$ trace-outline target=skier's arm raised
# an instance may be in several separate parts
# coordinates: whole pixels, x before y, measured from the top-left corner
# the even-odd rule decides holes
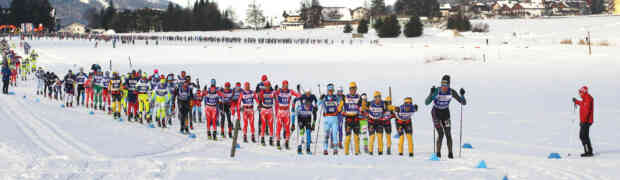
[[[457,100],[460,104],[465,105],[467,104],[466,100],[464,96],[465,94],[465,90],[461,88],[460,91],[460,97],[456,90],[452,89],[450,89],[451,93],[453,98]]]
[[[434,99],[435,101],[435,99],[437,95],[437,89],[434,85],[431,89],[429,94],[425,100],[425,105],[429,105],[431,104]]]

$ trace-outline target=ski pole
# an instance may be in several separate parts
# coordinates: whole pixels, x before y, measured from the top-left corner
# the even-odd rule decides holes
[[[461,116],[460,123],[460,133],[459,150],[459,158],[462,158],[462,146],[463,146],[462,142],[462,138],[463,124],[463,105],[461,104],[460,112]]]
[[[317,152],[317,151],[319,135],[321,124],[320,126],[321,120],[324,117],[320,116],[321,117],[317,118],[319,122],[318,121],[318,125],[316,135],[315,142],[315,146],[314,150],[315,154],[319,154],[315,152]],[[320,84],[318,85],[319,97],[321,93]],[[319,110],[319,113],[320,114],[323,114],[321,113],[320,112]],[[323,110],[323,108],[320,109]],[[317,108],[319,108],[318,106]]]

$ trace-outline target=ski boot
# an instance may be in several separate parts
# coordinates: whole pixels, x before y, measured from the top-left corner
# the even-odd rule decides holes
[[[333,151],[333,155],[337,155],[338,153],[338,148],[335,148]]]
[[[273,146],[274,145],[273,141],[273,137],[271,137],[270,136],[269,141],[270,146]]]
[[[276,146],[278,150],[282,150],[281,145],[280,147],[280,142],[278,139],[276,142]]]
[[[378,156],[382,156],[383,154],[383,152],[378,152]]]
[[[308,155],[312,154],[310,150],[310,147],[307,147],[306,150],[306,154],[310,154]]]
[[[302,146],[300,145],[298,145],[297,152],[298,154],[302,154]]]
[[[364,151],[367,155],[368,154],[370,153],[367,145],[365,145],[364,147]],[[371,155],[372,155],[372,154],[371,153]]]
[[[327,156],[328,155],[328,151],[326,150],[325,150],[322,152],[324,153],[322,154]]]
[[[449,152],[448,157],[449,159],[453,159],[454,157],[453,158],[453,153],[451,152]]]
[[[261,137],[261,144],[262,146],[266,146],[265,140],[264,137]]]
[[[287,139],[285,142],[285,149],[287,150],[291,149],[289,147],[289,142]]]
[[[208,140],[212,140],[211,132],[209,130],[207,133]]]
[[[389,147],[387,150],[387,155],[391,155],[391,149]]]
[[[245,135],[243,135],[243,142],[245,143],[249,142],[247,140],[247,136]]]
[[[226,137],[224,131],[222,129],[221,135],[224,140]]]
[[[373,156],[373,152],[369,152],[369,155],[372,156]]]
[[[215,130],[212,135],[214,137],[212,138],[215,142],[217,139],[217,133]]]
[[[403,153],[399,153],[399,156],[403,156]]]
[[[409,153],[409,157],[414,157],[414,154],[413,153]]]
[[[233,137],[232,134],[232,129],[229,129],[228,135],[230,139],[231,138]]]
[[[339,147],[340,149],[344,149],[342,142],[339,142],[338,148]]]
[[[255,143],[257,142],[255,138],[254,134],[252,134],[251,139],[252,142]]]
[[[438,158],[441,158],[441,152],[437,152],[436,155]]]

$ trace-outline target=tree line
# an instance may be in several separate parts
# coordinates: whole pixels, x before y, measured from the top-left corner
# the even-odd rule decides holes
[[[53,31],[56,27],[56,22],[54,16],[52,13],[53,8],[48,0],[12,0],[8,9],[8,11],[4,11],[5,8],[0,6],[0,24],[9,24],[17,26],[22,23],[32,23],[35,29],[39,24],[42,24],[46,31]]]
[[[195,2],[193,7],[189,8],[183,8],[177,4],[170,2],[165,11],[147,8],[132,10],[125,10],[119,11],[110,0],[110,6],[104,9],[91,11],[92,13],[88,15],[89,25],[90,28],[112,29],[119,33],[128,32],[140,32],[163,31],[203,31],[228,30],[235,27],[233,11],[229,9],[221,12],[217,4],[208,0],[201,0]]]

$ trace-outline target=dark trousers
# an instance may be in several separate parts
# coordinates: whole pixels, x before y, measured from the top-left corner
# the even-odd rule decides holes
[[[431,112],[434,124],[435,127],[438,134],[438,136],[436,144],[436,150],[437,152],[441,152],[442,143],[444,136],[445,135],[447,142],[448,149],[449,153],[452,153],[453,139],[452,140],[451,130],[450,113],[449,109],[441,109],[433,108]]]
[[[580,123],[580,139],[584,147],[585,152],[588,153],[593,153],[592,148],[589,133],[590,126],[593,124],[589,123]]]
[[[3,84],[2,93],[7,94],[8,94],[9,80],[3,80]]]
[[[188,125],[190,110],[189,101],[179,101],[178,104],[179,112],[178,116],[180,125],[180,131],[185,132],[189,132],[189,128]]]

